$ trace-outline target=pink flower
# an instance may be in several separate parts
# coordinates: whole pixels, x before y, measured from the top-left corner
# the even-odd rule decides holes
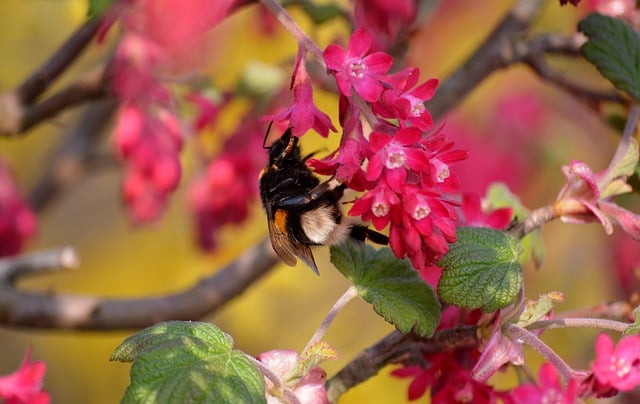
[[[409,123],[423,131],[430,129],[433,125],[433,121],[429,112],[425,107],[424,102],[432,98],[434,94],[439,81],[436,79],[431,79],[420,85],[414,88],[419,78],[419,69],[415,68],[409,68],[392,75],[386,77],[385,82],[392,87],[385,89],[378,104],[374,104],[373,109],[378,115],[388,118],[397,118],[408,121]]]
[[[180,179],[182,171],[178,153],[182,145],[182,140],[178,120],[170,111],[157,108],[156,115],[152,115],[135,103],[127,103],[120,109],[114,130],[115,144],[126,163],[127,169],[123,187],[123,197],[131,220],[135,223],[149,222],[159,217],[164,210],[168,197],[176,188]]]
[[[37,227],[37,219],[33,211],[25,198],[18,189],[9,166],[4,160],[0,159],[0,257],[14,255],[18,253],[23,249],[26,242],[35,234]]]
[[[346,96],[351,96],[351,86],[365,101],[376,102],[384,89],[380,79],[391,67],[393,60],[391,56],[382,52],[377,52],[367,55],[371,45],[371,38],[366,29],[360,28],[352,34],[346,51],[338,45],[333,44],[328,46],[324,52],[324,59],[329,71],[334,73],[340,92]]]
[[[291,90],[293,91],[294,103],[291,107],[284,111],[275,115],[265,116],[262,120],[282,121],[289,120],[289,125],[292,129],[292,133],[296,136],[301,136],[312,128],[322,136],[327,138],[329,131],[336,131],[328,115],[318,109],[313,102],[313,91],[310,79],[306,70],[305,61],[306,49],[301,46],[295,63],[291,80]]]
[[[380,47],[386,47],[398,38],[399,31],[410,29],[411,23],[416,19],[416,3],[412,0],[356,0],[354,3],[354,15],[358,26],[365,27],[372,32]]]
[[[430,161],[426,150],[418,146],[422,136],[420,130],[416,128],[404,128],[397,131],[394,136],[375,131],[370,134],[370,148],[373,153],[369,160],[366,176],[368,180],[373,181],[377,180],[381,175],[384,170],[389,186],[396,192],[400,193],[407,181],[407,169],[413,170],[419,172],[429,171],[430,165]]]
[[[284,387],[291,390],[301,404],[324,404],[329,402],[326,393],[325,385],[326,379],[326,372],[321,368],[317,366],[313,368],[300,378],[292,377],[297,368],[298,363],[300,359],[297,353],[291,350],[274,350],[260,354],[257,358],[279,377]],[[283,402],[278,397],[271,394],[271,391],[274,387],[273,383],[269,378],[265,377],[267,402],[275,404]]]
[[[372,190],[366,193],[361,197],[355,200],[353,205],[349,211],[349,215],[354,216],[361,216],[364,221],[371,221],[377,230],[381,230],[389,224],[392,216],[392,211],[398,208],[400,203],[400,199],[397,194],[392,191],[384,182],[379,182],[377,186]]]
[[[221,107],[228,99],[223,100],[222,103],[216,103],[206,96],[197,92],[191,92],[185,95],[185,100],[194,104],[197,108],[197,113],[193,125],[194,128],[199,131],[215,123],[219,114]]]
[[[364,156],[366,143],[363,139],[359,140],[348,137],[342,143],[338,149],[321,160],[315,159],[309,159],[306,163],[318,173],[324,175],[335,175],[337,180],[348,185],[348,187],[357,191],[361,191],[370,188],[370,182],[366,179],[364,171],[361,166]]]
[[[513,214],[512,209],[507,207],[496,209],[488,213],[482,211],[480,196],[470,193],[464,193],[462,197],[461,211],[462,211],[464,218],[464,223],[469,226],[482,227],[487,227],[502,230],[506,228],[510,223]]]
[[[565,389],[561,386],[557,372],[554,366],[548,363],[541,365],[538,375],[539,379],[539,385],[527,384],[520,385],[512,392],[511,397],[516,403],[531,404],[536,404],[545,402],[563,404],[572,404],[576,402],[577,396],[578,383],[575,379],[571,379]]]
[[[514,340],[510,338],[502,333],[500,317],[498,316],[495,320],[490,337],[482,349],[481,355],[472,369],[472,377],[481,382],[485,382],[497,371],[506,364],[510,363],[514,365],[520,366],[524,364],[523,342],[519,340]]]
[[[229,224],[237,224],[246,219],[249,213],[250,205],[257,197],[258,190],[256,179],[265,162],[266,157],[262,148],[263,132],[252,124],[253,120],[246,120],[247,124],[241,125],[227,141],[221,154],[211,161],[206,169],[190,184],[188,194],[188,205],[194,216],[198,243],[203,250],[210,251],[214,250],[216,246],[215,236],[222,226]],[[246,158],[249,156],[261,156],[264,158]]]
[[[42,390],[43,379],[46,371],[46,363],[39,361],[32,362],[30,358],[32,352],[29,348],[19,369],[7,376],[0,376],[0,399],[4,399],[3,403],[10,404],[47,404],[51,401],[48,393]]]
[[[634,239],[640,241],[640,216],[624,209],[609,200],[613,196],[631,191],[630,186],[626,184],[626,174],[614,166],[600,173],[595,174],[585,163],[573,160],[569,166],[563,166],[562,170],[567,178],[567,183],[561,190],[558,197],[557,208],[562,214],[561,219],[566,222],[575,223],[585,223],[595,221],[599,221],[607,234],[611,234],[613,230],[613,221],[617,224]],[[637,163],[637,145],[633,141],[630,149],[635,148]]]
[[[640,385],[640,336],[634,335],[630,335],[622,338],[616,347],[610,337],[606,334],[600,334],[597,339],[596,344],[596,358],[592,365],[592,370],[598,381],[602,384],[611,386],[619,390],[626,391],[633,390],[636,386]]]

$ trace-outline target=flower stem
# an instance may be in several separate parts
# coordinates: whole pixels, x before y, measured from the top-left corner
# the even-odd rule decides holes
[[[323,338],[330,324],[331,324],[338,312],[344,308],[346,304],[358,295],[356,287],[352,284],[338,300],[331,309],[321,324],[307,344],[302,352],[301,357],[304,357],[304,353]]]
[[[538,352],[554,366],[558,370],[561,377],[565,383],[572,379],[574,372],[572,368],[553,350],[533,333],[526,329],[513,324],[506,324],[503,329],[505,333],[515,338],[519,339],[524,343],[530,346]]]
[[[530,330],[535,329],[564,328],[595,328],[606,329],[614,331],[623,332],[630,324],[628,323],[607,319],[595,318],[563,318],[561,319],[542,320],[531,324],[526,328]]]
[[[277,0],[261,0],[264,6],[268,8],[275,16],[282,25],[284,27],[289,31],[299,44],[303,46],[317,59],[320,64],[324,67],[323,51],[304,31],[287,12],[278,2]]]

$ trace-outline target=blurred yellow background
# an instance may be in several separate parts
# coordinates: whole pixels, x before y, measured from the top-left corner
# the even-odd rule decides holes
[[[155,225],[134,229],[127,221],[120,203],[121,168],[114,166],[95,170],[39,213],[39,232],[29,251],[70,244],[77,248],[83,261],[79,270],[44,275],[21,282],[24,289],[114,297],[161,295],[181,291],[216,270],[266,235],[266,222],[257,202],[249,221],[242,226],[224,230],[219,249],[214,254],[202,254],[195,245],[189,212],[185,209],[186,177],[164,217]],[[520,151],[535,162],[524,177],[521,198],[527,207],[538,207],[553,200],[564,180],[559,167],[573,159],[584,160],[597,170],[604,169],[615,148],[616,134],[586,108],[566,94],[543,83],[524,67],[516,67],[491,75],[447,120],[482,135],[502,124],[495,106],[514,94],[533,94],[543,110],[544,120],[536,133],[528,135],[536,147],[532,150],[508,150],[516,156]],[[345,291],[349,284],[329,265],[326,248],[317,248],[315,255],[322,274],[318,279],[309,269],[280,266],[208,319],[233,336],[236,347],[254,355],[272,349],[302,349],[335,300]],[[129,365],[107,361],[112,351],[130,332],[79,332],[1,328],[0,333],[0,374],[10,373],[19,365],[27,345],[33,345],[33,358],[47,362],[46,389],[51,392],[54,403],[117,403],[128,383]],[[537,272],[527,267],[526,295],[531,298],[551,290],[564,291],[566,302],[557,309],[562,311],[613,299],[617,290],[606,274],[613,269],[602,229],[595,225],[576,227],[553,222],[543,229],[547,253],[544,265]],[[85,18],[86,2],[78,0],[5,0],[0,3],[0,58],[0,91],[9,91],[45,60]],[[478,2],[454,0],[436,14],[427,28],[419,31],[409,51],[409,63],[421,68],[422,80],[435,76],[442,80],[473,51],[513,2],[507,1]],[[258,61],[278,65],[288,77],[289,62],[295,55],[296,43],[281,29],[274,38],[262,38],[255,28],[256,9],[250,6],[214,30],[207,72],[218,85],[230,86],[248,63]],[[32,129],[25,136],[0,140],[0,151],[13,165],[24,192],[35,186],[54,147],[74,125],[76,110]],[[350,359],[393,329],[374,313],[370,306],[360,301],[348,305],[331,327],[325,339],[341,352],[339,360],[324,364],[330,376],[345,365]],[[387,377],[388,370],[346,394],[340,403],[397,402],[406,396],[407,381]],[[593,331],[549,330],[545,339],[577,367],[587,367],[592,356]],[[550,0],[536,29],[568,32],[578,19],[579,11]],[[102,59],[109,50],[109,45],[96,45],[63,78],[63,83]],[[334,22],[310,32],[323,48],[344,28]],[[559,61],[557,66],[577,80],[597,81],[594,71]],[[318,104],[337,123],[335,97],[317,93]],[[498,381],[505,388],[513,383],[510,373]],[[311,26],[302,13],[294,13],[304,27]],[[307,150],[317,147],[311,137],[304,139]],[[541,360],[536,354],[528,355],[535,363]]]

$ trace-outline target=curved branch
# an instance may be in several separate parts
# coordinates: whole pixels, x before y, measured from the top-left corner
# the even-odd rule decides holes
[[[23,269],[30,267],[23,262],[33,262],[32,256],[18,257],[4,262],[4,267],[0,264],[0,324],[15,327],[69,329],[80,330],[118,330],[143,328],[162,321],[173,320],[193,320],[201,318],[215,310],[242,292],[272,268],[279,261],[272,249],[269,241],[265,239],[249,250],[237,260],[210,276],[202,280],[189,289],[172,295],[133,299],[114,299],[62,294],[53,292],[41,293],[22,292],[15,288],[15,281],[23,275],[41,271],[38,266],[30,266],[37,269],[27,270]],[[55,266],[68,267],[60,262]]]
[[[473,347],[477,345],[476,332],[476,326],[463,326],[456,328],[437,331],[431,338],[423,339],[414,334],[404,335],[397,331],[392,332],[368,348],[350,362],[326,383],[327,393],[330,402],[335,402],[339,396],[351,388],[363,382],[376,375],[381,369],[390,364],[403,364],[408,365],[423,364],[425,354],[436,352],[442,352]]]
[[[527,50],[522,47],[524,34],[529,30],[532,23],[539,13],[543,2],[542,0],[520,0],[510,11],[465,63],[454,72],[440,87],[434,98],[426,103],[427,108],[436,119],[441,117],[466,97],[469,92],[494,71],[516,63],[522,60],[522,52]]]
[[[102,22],[102,18],[94,18],[87,21],[70,36],[60,47],[49,60],[48,60],[28,78],[14,90],[22,104],[29,104],[44,92],[71,64],[82,52],[100,28]]]

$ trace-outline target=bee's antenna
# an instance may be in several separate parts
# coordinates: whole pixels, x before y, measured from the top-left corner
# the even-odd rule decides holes
[[[268,149],[272,148],[270,146],[268,147],[266,146],[266,142],[272,126],[273,125],[273,121],[270,121],[267,129],[265,135],[263,142],[263,146],[262,144],[263,149]]]

